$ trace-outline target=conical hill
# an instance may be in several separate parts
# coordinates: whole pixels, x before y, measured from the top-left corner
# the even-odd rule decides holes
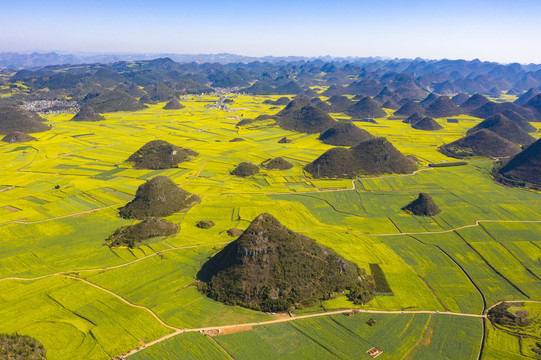
[[[257,216],[240,236],[205,263],[198,274],[198,278],[206,282],[203,291],[212,299],[231,305],[238,305],[262,311],[284,311],[299,304],[312,305],[319,299],[352,287],[364,287],[368,293],[370,299],[374,290],[373,281],[362,280],[361,276],[364,272],[354,264],[344,259],[332,250],[317,243],[312,239],[289,230],[270,214],[263,213]]]
[[[443,127],[430,117],[424,117],[423,119],[417,122],[412,124],[412,128],[420,130],[432,131],[439,130],[443,129]]]
[[[511,110],[504,110],[501,114],[513,121],[520,127],[525,131],[529,133],[535,132],[538,130],[533,126],[532,126],[528,120],[521,115]]]
[[[163,109],[168,110],[175,110],[185,108],[185,106],[184,105],[180,103],[178,99],[172,99],[164,105]]]
[[[50,127],[41,122],[46,120],[42,118],[36,113],[32,112],[13,106],[0,106],[0,134],[7,134],[16,131],[27,133],[35,133],[50,130]]]
[[[409,116],[405,119],[402,122],[410,124],[414,124],[419,121],[425,118],[424,117],[422,114],[421,114],[417,112]]]
[[[337,124],[321,133],[318,139],[326,144],[338,146],[353,146],[362,142],[375,137],[365,130],[360,128],[351,122],[344,122],[338,122]]]
[[[460,114],[459,108],[451,101],[449,97],[445,96],[440,96],[428,105],[425,110],[425,113],[429,116],[438,118],[443,117],[455,116]]]
[[[468,111],[475,109],[485,104],[490,102],[490,100],[484,96],[480,94],[474,94],[460,105],[461,110],[465,112]]]
[[[516,155],[512,158],[499,170],[499,174],[514,185],[518,185],[541,190],[541,139],[538,140]]]
[[[334,113],[340,113],[345,111],[349,108],[355,104],[354,102],[347,97],[343,95],[336,95],[326,100],[331,104],[329,112]]]
[[[176,167],[180,163],[186,161],[191,156],[196,156],[199,154],[191,149],[181,148],[168,142],[161,140],[153,140],[146,144],[130,156],[127,161],[134,163],[133,167],[136,169],[147,169],[154,170],[172,168]]]
[[[372,118],[385,117],[387,113],[381,109],[378,103],[371,98],[367,96],[350,107],[346,112],[349,115],[353,117],[364,118]]]
[[[427,97],[420,102],[419,101],[419,105],[425,108],[429,106],[431,104],[436,100],[438,99],[438,96],[436,94],[432,93],[430,93]]]
[[[97,113],[96,113],[92,107],[83,105],[83,106],[79,112],[70,120],[73,121],[99,121],[106,120],[104,116]]]
[[[194,204],[200,200],[196,195],[189,196],[191,194],[180,188],[171,180],[165,176],[157,176],[138,187],[134,200],[119,209],[119,215],[124,218],[129,219],[144,219],[150,217],[164,217],[180,211]]]
[[[277,124],[284,129],[307,133],[315,133],[323,131],[328,128],[333,126],[336,122],[332,117],[323,111],[315,107],[306,100],[295,103],[298,100],[292,100],[281,112],[277,114]]]
[[[433,216],[439,214],[441,211],[437,205],[434,202],[432,198],[429,194],[420,192],[418,198],[413,201],[407,205],[404,209],[409,212],[413,213],[414,215],[421,216]]]
[[[527,133],[513,121],[501,114],[496,114],[486,119],[469,130],[468,130],[467,134],[473,133],[481,129],[486,129],[491,131],[508,140],[521,145],[527,145],[533,143],[535,139]]]
[[[516,104],[522,106],[526,105],[532,98],[539,94],[539,90],[538,92],[535,88],[532,88],[530,89],[519,97],[518,99],[513,102]]]
[[[459,93],[450,99],[458,106],[460,106],[466,101],[470,98],[467,94],[461,93]]]
[[[323,154],[311,163],[306,165],[304,169],[316,178],[326,177],[329,178],[354,178],[361,175],[375,175],[396,173],[397,174],[411,173],[417,168],[413,161],[400,152],[385,138],[380,137],[365,141],[349,149],[337,147],[328,150]]]
[[[424,110],[419,104],[415,102],[410,100],[401,107],[401,108],[394,112],[395,117],[396,116],[401,116],[408,117],[413,114],[416,113],[423,114]]]
[[[505,157],[512,156],[520,152],[521,150],[520,146],[502,137],[487,129],[480,129],[480,130],[466,136],[451,143],[443,145],[439,148],[439,151],[448,156],[461,159],[474,156],[491,157]]]
[[[4,137],[2,139],[3,142],[11,143],[15,143],[26,142],[36,140],[36,138],[25,133],[19,131],[16,131],[9,133]]]
[[[393,110],[396,110],[400,108],[400,106],[395,102],[391,99],[389,99],[380,107],[383,108],[389,109]]]
[[[105,113],[121,111],[138,111],[147,107],[131,96],[124,92],[114,90],[95,95],[91,94],[87,95],[83,101],[85,105],[93,108],[95,112],[102,114]]]
[[[291,168],[294,166],[290,162],[281,157],[278,157],[274,158],[268,159],[261,163],[261,166],[269,170],[286,170]]]

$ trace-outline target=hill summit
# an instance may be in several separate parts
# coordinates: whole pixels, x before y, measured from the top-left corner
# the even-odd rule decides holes
[[[456,104],[451,101],[449,97],[445,96],[440,96],[428,105],[425,111],[427,115],[438,118],[443,117],[455,116],[461,114]]]
[[[502,182],[525,187],[541,190],[541,139],[539,139],[534,143],[532,144],[524,150],[516,155],[507,162],[498,172],[500,176],[498,179]]]
[[[15,132],[11,132],[4,137],[2,139],[3,142],[12,143],[28,142],[29,141],[36,140],[36,138],[25,133],[18,131],[13,131]]]
[[[124,226],[114,231],[106,241],[106,245],[113,247],[120,247],[125,246],[132,248],[136,246],[136,243],[152,238],[170,236],[176,233],[179,229],[177,225],[171,222],[155,217],[150,217],[136,224]]]
[[[412,125],[424,119],[425,117],[421,114],[417,112],[409,116],[401,122],[405,123],[412,124]]]
[[[356,103],[352,106],[347,109],[346,113],[352,117],[369,118],[373,118],[384,117],[387,115],[385,111],[381,109],[378,103],[374,100],[368,96],[366,97]]]
[[[180,103],[178,99],[173,99],[166,103],[166,104],[163,108],[163,109],[168,110],[175,110],[185,108],[185,106],[184,105]]]
[[[176,146],[168,142],[160,140],[153,140],[146,144],[130,156],[127,161],[134,163],[133,167],[136,169],[147,169],[154,170],[171,168],[175,167],[180,163],[186,161],[191,156],[196,156],[199,154],[191,149],[181,148]]]
[[[424,114],[424,110],[419,104],[415,102],[410,100],[411,101],[406,102],[401,108],[394,112],[394,116],[401,116],[408,117],[415,113]]]
[[[486,97],[480,94],[476,93],[466,100],[461,104],[460,105],[461,110],[464,111],[469,111],[480,107],[488,103],[490,103],[490,100]]]
[[[319,140],[326,144],[338,146],[353,146],[361,142],[375,137],[363,129],[362,129],[350,122],[338,122],[337,124],[321,133],[319,137]]]
[[[413,172],[417,168],[413,161],[404,155],[393,146],[386,138],[378,137],[362,142],[355,146],[349,149],[336,147],[328,150],[323,154],[311,163],[307,164],[304,169],[316,178],[324,177],[333,178],[354,178],[360,175],[376,175],[390,173],[404,174]]]
[[[185,208],[190,206],[199,201],[197,195],[190,196],[190,193],[180,188],[171,180],[165,176],[157,176],[138,187],[134,200],[119,209],[119,214],[122,218],[131,219],[144,219],[150,217],[163,217],[168,216]]]
[[[304,98],[296,98],[289,103],[285,108],[276,115],[278,125],[284,129],[296,131],[310,134],[313,133],[321,132],[334,125],[336,121],[329,115],[320,109],[310,104],[308,100]]]
[[[239,238],[228,245],[204,264],[197,277],[207,283],[202,289],[209,297],[230,305],[238,305],[258,310],[269,311],[277,311],[286,310],[298,304],[313,304],[316,300],[347,289],[360,286],[365,287],[371,298],[374,287],[369,277],[361,278],[364,273],[354,264],[344,259],[332,250],[317,243],[312,239],[289,230],[270,214],[264,213],[257,216]]]
[[[293,164],[281,157],[277,157],[275,158],[267,159],[261,163],[261,166],[269,170],[287,170],[293,167]]]
[[[439,130],[443,129],[443,127],[430,117],[427,116],[420,120],[414,123],[412,123],[412,128],[420,130],[432,131]]]
[[[105,117],[95,112],[93,108],[89,106],[83,106],[79,112],[70,120],[73,121],[98,121],[105,120]]]
[[[250,162],[242,162],[236,166],[230,173],[232,175],[245,178],[257,174],[260,170],[258,166]]]
[[[521,115],[515,112],[515,111],[510,110],[506,109],[508,110],[504,110],[501,114],[505,116],[514,122],[525,131],[529,133],[536,132],[537,130],[538,129],[531,125],[529,121]]]
[[[14,106],[0,106],[0,134],[7,134],[14,131],[17,131],[25,133],[35,133],[50,130],[50,127],[41,122],[46,120],[42,118],[36,113],[32,112]]]
[[[532,143],[536,140],[531,136],[512,120],[501,114],[497,114],[489,117],[469,130],[468,130],[467,134],[471,134],[481,129],[487,129],[512,142],[523,145],[527,145]]]
[[[461,159],[467,157],[475,156],[490,157],[503,157],[512,156],[520,152],[521,148],[516,144],[487,129],[481,129],[451,143],[443,145],[439,148],[439,151],[448,156]]]
[[[414,214],[418,216],[433,216],[439,214],[441,211],[437,205],[434,202],[431,196],[428,193],[420,192],[418,198],[413,201],[403,208],[405,210]]]
[[[121,111],[135,111],[144,109],[146,106],[139,102],[133,97],[124,92],[114,90],[98,94],[88,94],[83,100],[84,104],[93,108],[98,114]]]

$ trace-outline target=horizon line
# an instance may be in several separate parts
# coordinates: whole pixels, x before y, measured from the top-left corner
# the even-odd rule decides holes
[[[531,62],[521,62],[517,61],[509,62],[504,62],[493,60],[483,60],[477,57],[472,59],[460,58],[450,58],[444,57],[440,58],[408,57],[395,57],[379,55],[362,56],[358,55],[331,55],[329,54],[323,55],[248,55],[228,52],[188,53],[166,52],[123,51],[94,51],[72,50],[61,50],[57,49],[49,50],[38,49],[20,50],[6,50],[0,49],[0,54],[7,54],[9,53],[22,55],[39,54],[49,54],[53,53],[59,55],[89,56],[110,55],[125,55],[135,56],[139,55],[150,56],[201,56],[224,55],[229,55],[256,59],[273,58],[287,58],[316,59],[326,58],[337,59],[372,59],[385,61],[404,60],[444,61],[442,60],[457,61],[479,61],[485,63],[495,63],[505,65],[513,64],[526,65],[541,65],[541,63]]]

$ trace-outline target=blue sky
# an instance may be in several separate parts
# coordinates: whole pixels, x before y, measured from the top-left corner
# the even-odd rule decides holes
[[[419,57],[432,59],[447,58],[479,59],[504,62],[541,63],[541,39],[540,35],[541,0],[455,0],[451,1],[405,0],[335,0],[289,1],[279,0],[262,2],[255,0],[223,1],[121,0],[66,1],[62,0],[0,0],[0,51],[60,50],[68,51],[163,53],[214,53],[225,52],[256,56],[272,55],[277,56],[293,55],[310,56],[328,55],[337,56],[375,56],[411,58]]]

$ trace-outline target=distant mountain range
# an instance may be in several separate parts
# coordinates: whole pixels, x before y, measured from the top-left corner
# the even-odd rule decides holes
[[[347,61],[366,62],[383,60],[383,58],[377,57],[371,57],[361,58],[357,57],[335,58],[330,56],[310,57],[291,56],[281,57],[268,56],[262,57],[253,57],[226,53],[214,54],[182,54],[160,53],[65,53],[50,52],[46,53],[37,52],[27,53],[4,52],[0,54],[0,69],[11,69],[34,68],[42,67],[51,65],[100,63],[104,64],[122,61],[135,61],[148,60],[167,57],[179,63],[189,63],[193,62],[202,63],[218,63],[222,64],[233,63],[247,63],[257,61],[261,61],[273,63],[280,62],[308,61],[318,59],[326,62],[333,61]]]
[[[469,61],[465,60],[428,60],[419,58],[413,59],[394,59],[379,57],[343,57],[321,56],[316,57],[294,56],[274,56],[254,57],[227,53],[211,54],[185,54],[163,53],[100,53],[38,52],[26,53],[8,52],[0,52],[0,69],[25,69],[36,68],[54,65],[75,64],[93,64],[97,63],[108,64],[123,61],[141,61],[167,57],[179,63],[217,63],[221,64],[238,63],[248,63],[257,61],[273,63],[286,62],[298,62],[319,60],[328,63],[343,64],[347,63],[362,64],[377,64],[388,63],[401,64],[401,72],[409,72],[404,70],[413,70],[410,65],[414,67],[421,64],[454,64],[459,67],[469,64],[481,65],[481,68],[500,66],[516,70],[520,68],[526,71],[532,71],[541,70],[541,64],[522,64],[515,63],[503,65],[496,62],[481,61],[477,59]]]

